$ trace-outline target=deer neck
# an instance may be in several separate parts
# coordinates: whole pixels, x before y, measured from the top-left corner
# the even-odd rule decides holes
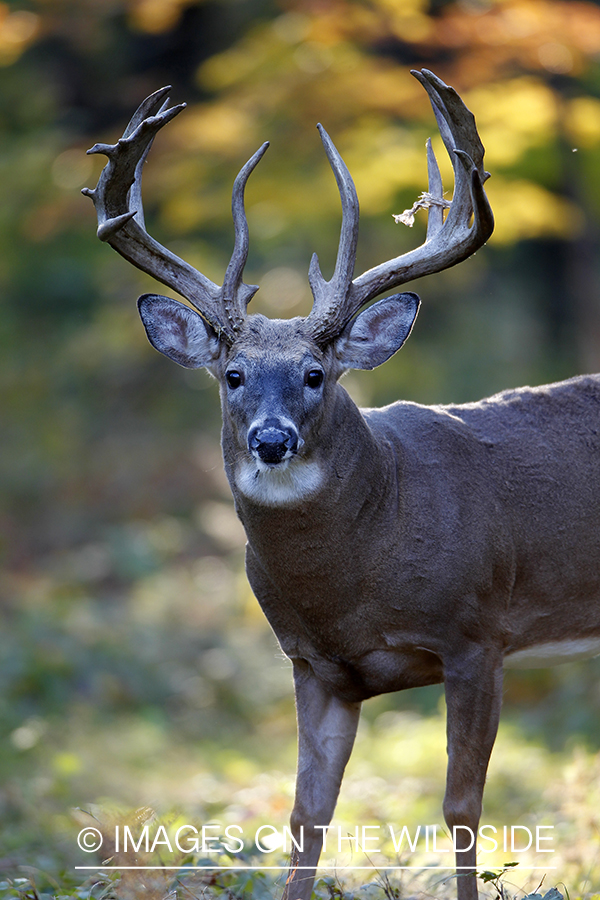
[[[359,410],[343,388],[338,384],[326,422],[321,425],[314,451],[299,461],[296,497],[293,488],[294,471],[292,466],[282,475],[281,502],[277,501],[277,492],[271,497],[265,492],[266,502],[240,486],[239,459],[233,451],[230,436],[224,426],[223,445],[226,471],[233,493],[237,512],[244,526],[251,546],[262,556],[275,544],[282,545],[276,539],[278,534],[284,534],[287,547],[296,540],[300,545],[318,541],[324,549],[329,542],[342,540],[348,534],[361,532],[361,520],[366,514],[372,525],[374,515],[386,518],[389,514],[389,506],[397,503],[397,469],[389,447],[376,438]],[[286,494],[286,482],[293,486]]]

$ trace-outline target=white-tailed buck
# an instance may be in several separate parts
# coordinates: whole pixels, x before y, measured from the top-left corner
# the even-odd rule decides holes
[[[138,307],[152,345],[182,366],[207,368],[219,380],[223,417],[222,444],[227,477],[247,536],[247,574],[254,592],[294,669],[299,749],[293,829],[304,850],[294,854],[285,891],[290,900],[309,897],[322,843],[322,827],[330,822],[355,735],[362,701],[377,694],[444,682],[447,707],[447,783],[443,809],[447,825],[478,828],[485,778],[500,713],[503,666],[542,666],[600,652],[600,376],[580,377],[553,385],[508,391],[474,404],[427,407],[403,401],[382,409],[359,410],[338,382],[347,369],[371,369],[389,359],[409,336],[420,302],[414,293],[399,293],[359,310],[386,290],[463,261],[484,244],[493,231],[493,218],[484,190],[483,148],[472,116],[454,90],[428,70],[413,73],[427,91],[455,173],[454,197],[444,220],[439,168],[428,144],[430,209],[426,242],[420,247],[353,278],[359,214],[353,179],[323,128],[319,131],[341,195],[343,220],[334,276],[326,282],[314,256],[308,273],[315,304],[307,317],[276,321],[246,312],[256,288],[241,280],[249,246],[243,198],[246,180],[268,147],[265,143],[241,170],[233,187],[234,249],[221,288],[156,242],[145,232],[141,199],[141,170],[155,134],[184,107],[167,108],[167,87],[142,102],[117,145],[97,145],[90,151],[110,158],[91,197],[98,213],[98,234],[129,261],[179,293],[198,310],[163,296],[143,295]],[[476,899],[476,852],[464,827],[456,833],[459,900]]]

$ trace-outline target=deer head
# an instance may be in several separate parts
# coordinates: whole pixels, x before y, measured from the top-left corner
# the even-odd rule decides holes
[[[412,292],[385,297],[361,312],[362,307],[384,292],[416,278],[456,265],[477,250],[493,231],[493,217],[482,185],[488,176],[483,167],[483,148],[472,116],[455,91],[427,70],[412,73],[426,89],[454,169],[455,188],[450,210],[444,221],[442,181],[431,144],[427,143],[430,206],[426,239],[421,247],[383,263],[353,279],[358,232],[359,204],[351,175],[323,126],[317,126],[340,192],[343,218],[335,271],[328,282],[323,276],[315,253],[308,276],[315,303],[308,316],[284,321],[246,313],[248,305],[258,288],[242,282],[248,251],[248,229],[243,202],[247,179],[269,146],[266,142],[242,168],[234,183],[232,201],[235,238],[233,253],[220,287],[152,239],[145,230],[141,197],[141,178],[144,163],[156,133],[186,106],[168,107],[167,86],[143,101],[116,145],[96,144],[89,152],[106,154],[109,159],[95,190],[83,191],[94,200],[99,220],[98,235],[128,260],[181,294],[194,308],[164,296],[146,294],[139,299],[139,310],[150,341],[158,350],[184,367],[205,367],[219,379],[224,419],[225,446],[238,461],[231,471],[235,485],[245,494],[264,503],[292,502],[312,493],[321,481],[322,470],[312,438],[330,404],[338,378],[347,369],[370,369],[383,363],[399,349],[409,335],[419,307],[419,298]]]

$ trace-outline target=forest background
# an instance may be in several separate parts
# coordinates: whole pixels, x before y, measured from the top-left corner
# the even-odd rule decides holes
[[[471,400],[519,384],[539,384],[600,368],[600,3],[529,0],[26,0],[0,3],[0,613],[0,868],[7,878],[0,890],[15,890],[14,877],[77,879],[73,866],[88,864],[75,841],[83,808],[103,823],[185,815],[199,821],[286,823],[293,790],[294,724],[291,674],[243,577],[243,534],[234,514],[220,460],[218,390],[205,372],[179,369],[148,346],[134,300],[157,286],[96,239],[93,205],[79,191],[97,180],[104,159],[84,153],[95,141],[115,141],[141,99],[166,83],[188,107],[156,140],[144,178],[148,231],[219,284],[232,248],[230,189],[238,169],[266,138],[272,146],[247,186],[250,251],[246,281],[262,285],[252,307],[275,317],[307,313],[311,303],[306,274],[311,253],[318,250],[325,274],[333,268],[339,233],[339,197],[314,125],[320,120],[332,135],[355,180],[362,208],[357,270],[363,270],[423,241],[424,220],[409,229],[392,221],[426,187],[425,139],[441,146],[427,97],[408,70],[426,66],[456,88],[477,117],[491,177],[487,187],[498,225],[490,243],[466,264],[411,285],[424,299],[415,332],[398,357],[371,373],[352,373],[344,383],[361,404],[383,404],[398,398],[434,403]],[[561,830],[559,880],[568,881],[571,897],[598,887],[599,665],[588,663],[507,676],[503,727],[492,765],[486,813],[501,824],[547,822]],[[433,688],[370,700],[339,807],[344,822],[441,821],[444,749],[442,691]],[[452,188],[450,164],[440,150],[446,189]]]

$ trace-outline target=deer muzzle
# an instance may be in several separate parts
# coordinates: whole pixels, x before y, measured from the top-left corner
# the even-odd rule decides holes
[[[298,431],[290,424],[285,424],[278,422],[277,424],[267,423],[263,425],[253,425],[248,434],[248,447],[253,456],[268,465],[276,465],[291,457],[297,452],[299,440]]]

